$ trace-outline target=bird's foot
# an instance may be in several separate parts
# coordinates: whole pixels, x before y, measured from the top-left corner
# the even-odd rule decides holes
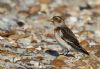
[[[64,52],[61,54],[59,55],[62,55],[70,57],[76,57],[72,54],[69,54],[70,51],[69,50],[65,50],[64,48]]]
[[[59,55],[62,55],[70,57],[76,57],[72,54],[68,54],[63,53]]]
[[[64,56],[72,57],[76,57],[72,54],[65,54]]]

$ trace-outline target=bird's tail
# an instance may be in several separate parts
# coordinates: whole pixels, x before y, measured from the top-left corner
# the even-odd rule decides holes
[[[78,49],[78,50],[83,53],[89,55],[89,53],[83,48],[81,47],[83,46],[79,46],[82,48]]]
[[[88,55],[90,54],[83,48],[80,50],[79,51]]]
[[[89,54],[80,44],[77,46],[71,43],[69,43],[72,47],[73,45],[73,49],[74,48],[80,52],[81,52],[85,54],[89,55]]]

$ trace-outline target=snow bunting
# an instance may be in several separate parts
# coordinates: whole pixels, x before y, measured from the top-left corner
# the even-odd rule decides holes
[[[77,50],[78,51],[88,55],[90,54],[79,44],[79,42],[74,34],[65,24],[64,19],[60,16],[54,16],[51,20],[51,21],[54,25],[54,33],[56,41],[60,44],[66,54],[64,55],[67,55],[69,51]]]

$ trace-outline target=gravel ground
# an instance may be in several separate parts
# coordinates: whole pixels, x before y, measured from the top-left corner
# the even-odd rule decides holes
[[[100,69],[100,0],[0,0],[0,69]],[[58,15],[62,16],[65,20],[66,24],[75,34],[80,42],[81,45],[88,51],[90,55],[88,56],[83,54],[79,52],[73,52],[71,53],[75,56],[73,57],[72,57],[61,55],[59,54],[62,52],[62,48],[61,47],[56,41],[54,37],[53,26],[51,22],[48,20],[54,16],[55,16]]]

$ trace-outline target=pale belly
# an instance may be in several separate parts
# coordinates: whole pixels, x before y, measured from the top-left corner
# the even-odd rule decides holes
[[[65,49],[65,48],[69,50],[73,50],[73,48],[66,42],[60,37],[61,35],[60,34],[56,32],[55,34],[55,38],[57,42],[61,45],[61,47]]]

